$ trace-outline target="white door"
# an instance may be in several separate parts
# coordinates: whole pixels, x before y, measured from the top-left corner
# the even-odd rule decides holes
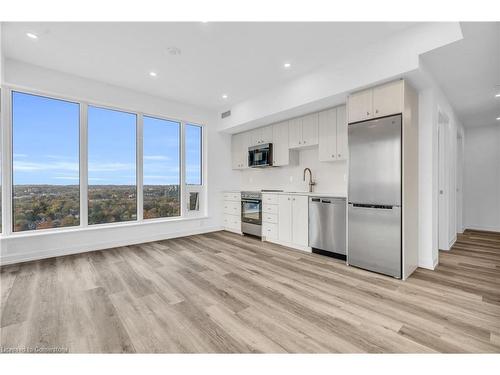
[[[302,118],[296,118],[289,121],[289,146],[290,148],[294,148],[302,146]]]
[[[280,194],[278,204],[278,218],[279,216],[278,225],[278,240],[286,242],[292,242],[292,207],[291,196],[287,195]]]
[[[438,208],[438,247],[442,250],[449,250],[448,235],[447,237],[448,229],[448,193],[447,154],[447,132],[448,120],[439,112],[438,131]]]
[[[457,215],[456,226],[457,224],[456,233],[463,233],[463,170],[464,166],[463,153],[463,139],[460,134],[457,138],[457,155],[456,178],[456,197]]]
[[[268,126],[261,128],[261,143],[265,144],[266,143],[273,143],[274,138],[273,137],[273,126],[271,125],[269,126]]]
[[[289,138],[288,121],[287,121],[272,125],[273,139],[273,166],[283,166],[289,164]]]
[[[401,113],[403,112],[403,80],[393,82],[374,88],[373,91],[373,110],[374,112],[373,117],[379,117],[391,115]]]
[[[351,123],[365,120],[373,117],[372,112],[372,89],[367,90],[352,94],[348,98],[348,119],[349,123]]]
[[[334,108],[329,110],[323,111],[319,113],[318,126],[319,142],[318,151],[318,156],[320,161],[329,161],[336,160],[337,156],[337,109]]]
[[[336,116],[336,127],[337,131],[336,140],[336,144],[337,160],[347,160],[348,156],[348,126],[346,118],[346,109],[345,105],[337,108]]]
[[[297,245],[302,246],[308,246],[308,196],[293,196],[292,199],[292,242]],[[282,216],[280,214],[280,222]]]
[[[314,113],[303,117],[302,124],[302,145],[309,146],[318,144],[318,113]]]

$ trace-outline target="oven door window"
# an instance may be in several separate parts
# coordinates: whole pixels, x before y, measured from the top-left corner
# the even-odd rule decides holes
[[[269,149],[265,148],[249,151],[249,165],[252,166],[268,165],[269,155]]]
[[[261,204],[262,204],[260,200],[242,200],[241,205],[242,203],[242,208],[241,213],[242,217],[241,218],[243,222],[257,224],[261,224],[262,217],[261,216]]]

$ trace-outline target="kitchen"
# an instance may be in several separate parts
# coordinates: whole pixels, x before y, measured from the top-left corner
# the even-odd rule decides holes
[[[417,224],[418,191],[410,183],[418,179],[418,101],[414,90],[405,80],[397,80],[350,94],[347,99],[347,104],[234,135],[232,139],[232,167],[241,171],[241,190],[224,192],[224,224],[226,230],[257,237],[299,250],[340,258],[347,264],[405,280],[416,269],[418,261]]]

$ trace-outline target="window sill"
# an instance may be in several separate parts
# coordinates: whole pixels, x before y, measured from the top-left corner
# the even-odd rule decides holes
[[[115,223],[110,223],[81,226],[66,228],[60,228],[44,229],[12,233],[8,235],[0,232],[0,239],[22,238],[27,237],[32,237],[68,233],[73,233],[117,228],[127,228],[139,226],[145,226],[163,224],[174,222],[179,222],[210,219],[210,216],[206,215],[201,215],[197,216],[180,217],[168,218],[147,219],[140,221],[134,221]]]

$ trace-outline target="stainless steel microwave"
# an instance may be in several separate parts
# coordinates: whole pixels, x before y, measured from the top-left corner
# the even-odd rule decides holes
[[[271,142],[266,144],[262,144],[255,146],[249,147],[248,152],[248,163],[249,167],[254,167],[252,168],[261,167],[268,167],[273,165],[272,159],[273,157],[273,146]]]

